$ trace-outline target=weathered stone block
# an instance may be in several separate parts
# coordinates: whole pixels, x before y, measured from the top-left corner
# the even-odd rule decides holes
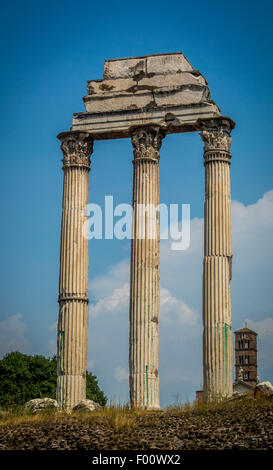
[[[152,91],[152,90],[164,87],[164,88],[171,87],[180,87],[184,85],[201,85],[206,86],[206,81],[202,75],[198,72],[191,73],[187,72],[171,74],[165,75],[163,79],[162,75],[146,76],[142,77],[137,80],[130,78],[121,78],[97,80],[89,81],[87,88],[89,97],[95,94],[105,95],[118,92],[129,93],[135,93],[142,90]]]
[[[263,397],[272,398],[273,396],[273,387],[271,383],[272,382],[266,381],[264,382],[262,382],[256,385],[254,394],[255,398]]]
[[[138,86],[149,86],[155,88],[159,88],[163,86],[167,87],[171,87],[191,84],[194,85],[206,85],[206,81],[200,73],[196,72],[192,73],[188,72],[183,72],[185,73],[167,74],[162,77],[162,75],[156,75],[152,77],[144,77],[138,81]]]
[[[133,79],[134,78],[117,78],[115,79],[108,79],[89,81],[88,84],[87,88],[88,92],[89,95],[98,94],[105,94],[113,92],[113,93],[119,91],[125,91],[134,87],[136,83]]]
[[[28,402],[25,404],[25,408],[32,412],[34,414],[43,411],[51,409],[52,410],[57,410],[57,401],[53,399],[49,398],[41,398],[37,399],[33,399]]]
[[[172,73],[183,72],[193,70],[192,66],[186,58],[182,53],[176,53],[172,54],[148,56],[147,59],[147,74],[154,73],[161,73],[165,74]]]
[[[85,399],[80,402],[75,406],[74,407],[72,411],[86,411],[88,412],[98,410],[102,408],[98,403],[92,400]]]
[[[97,113],[101,113],[117,111],[121,111],[137,109],[141,109],[146,107],[153,101],[153,97],[151,92],[146,92],[140,91],[135,93],[124,93],[108,94],[104,94],[104,96],[94,95],[88,96],[84,98],[87,113],[88,112]]]
[[[170,53],[168,54],[156,54],[148,56],[144,56],[121,59],[114,59],[105,61],[104,70],[104,78],[124,78],[133,77],[150,74],[165,74],[185,72],[193,70],[193,67],[182,53]]]
[[[137,75],[145,73],[146,69],[146,57],[141,57],[137,58],[119,59],[109,60],[105,61],[104,70],[104,78],[120,78],[133,77]]]
[[[170,106],[170,107],[174,106],[194,104],[199,103],[206,100],[209,94],[204,92],[207,90],[203,87],[195,87],[193,88],[187,87],[178,89],[175,88],[167,90],[154,90],[154,98],[157,106]]]

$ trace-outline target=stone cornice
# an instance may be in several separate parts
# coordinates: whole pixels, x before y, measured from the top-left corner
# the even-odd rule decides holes
[[[86,169],[90,170],[90,156],[93,151],[93,138],[89,133],[77,131],[61,132],[57,137],[61,142],[61,149],[63,153],[63,168],[74,167],[86,168]]]
[[[161,147],[162,141],[165,135],[161,128],[158,126],[145,126],[132,129],[131,135],[131,139],[134,150],[134,162],[146,160],[152,161],[159,162],[159,151]]]

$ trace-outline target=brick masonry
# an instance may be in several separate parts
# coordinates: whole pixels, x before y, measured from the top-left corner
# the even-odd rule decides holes
[[[240,369],[242,368],[243,372],[243,381],[251,385],[255,386],[257,379],[257,333],[247,328],[245,328],[235,331],[235,362],[236,382],[239,378]]]

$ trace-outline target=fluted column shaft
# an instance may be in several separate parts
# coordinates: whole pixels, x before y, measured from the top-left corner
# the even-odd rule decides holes
[[[222,118],[205,122],[201,136],[204,142],[205,188],[204,229],[203,295],[203,371],[204,391],[206,399],[219,398],[232,395],[232,377],[233,355],[232,332],[232,320],[230,290],[230,286],[232,263],[231,203],[230,190],[230,147],[231,139],[230,134],[233,122]]]
[[[87,133],[73,132],[65,132],[58,136],[62,142],[64,179],[63,192],[60,261],[59,290],[59,310],[57,352],[57,400],[59,409],[69,410],[86,397],[86,372],[87,350],[88,318],[88,240],[83,235],[83,224],[88,216],[84,214],[84,208],[88,203],[89,174],[90,166],[90,156],[93,146],[92,138]]]
[[[137,129],[132,133],[132,143],[134,148],[133,205],[133,225],[131,251],[130,313],[130,337],[129,358],[130,380],[130,399],[132,407],[152,409],[159,408],[158,341],[158,333],[160,298],[159,253],[160,234],[159,227],[159,217],[156,209],[159,203],[159,152],[163,135],[159,127],[155,126],[151,126]]]

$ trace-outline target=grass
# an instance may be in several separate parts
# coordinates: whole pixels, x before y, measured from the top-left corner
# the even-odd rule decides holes
[[[157,425],[159,415],[171,416],[191,413],[203,415],[215,411],[224,410],[222,411],[238,408],[248,409],[249,408],[260,408],[265,406],[273,410],[273,401],[265,398],[254,399],[248,398],[243,398],[232,401],[223,401],[215,400],[208,403],[204,403],[196,402],[192,404],[189,401],[184,404],[178,403],[157,411],[130,409],[128,404],[122,405],[113,405],[91,412],[74,412],[70,414],[53,410],[47,410],[33,415],[31,412],[22,407],[10,409],[0,415],[0,427],[5,426],[18,426],[22,424],[35,424],[65,420],[82,421],[91,419],[95,423],[102,423],[112,428],[116,431],[124,430],[128,430],[136,425],[140,418],[143,426],[152,427]]]

